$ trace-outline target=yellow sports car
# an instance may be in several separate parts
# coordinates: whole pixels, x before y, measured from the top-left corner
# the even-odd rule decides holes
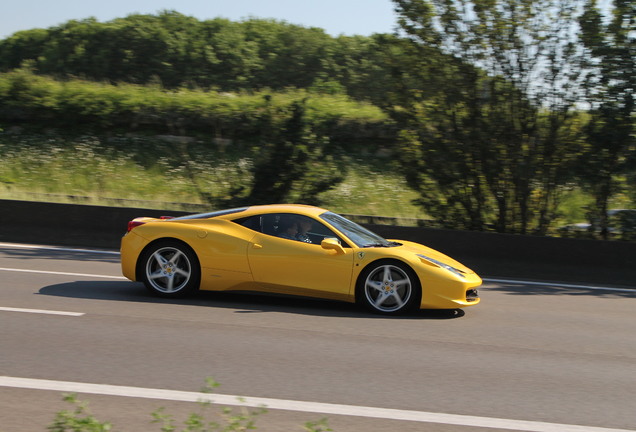
[[[388,240],[337,214],[317,207],[301,205],[263,205],[171,218],[137,218],[129,222],[128,231],[121,242],[121,261],[123,274],[130,280],[143,282],[151,292],[164,297],[179,297],[198,289],[209,290],[260,291],[357,302],[373,312],[384,314],[399,314],[416,308],[453,309],[478,304],[480,300],[476,289],[482,282],[479,276],[458,262],[426,246],[404,240]]]

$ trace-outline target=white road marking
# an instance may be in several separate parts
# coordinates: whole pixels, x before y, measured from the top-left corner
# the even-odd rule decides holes
[[[0,271],[15,272],[27,273],[46,274],[54,275],[73,276],[82,277],[97,278],[101,278],[121,280],[129,280],[122,276],[101,275],[95,274],[76,273],[68,272],[45,271],[43,270],[21,269],[9,268],[4,268],[0,267]]]
[[[57,311],[50,310],[30,309],[20,308],[0,307],[0,311],[17,312],[25,313],[46,314],[52,315],[75,316],[82,316],[86,314],[84,313],[75,312]]]
[[[636,289],[624,288],[618,288],[584,285],[557,283],[547,282],[527,281],[503,279],[482,278],[482,281],[490,283],[518,284],[537,286],[543,286],[547,288],[553,287],[573,289],[604,290],[602,291],[630,292],[636,293]]]
[[[544,281],[546,282],[505,279],[483,278],[483,282],[492,283],[517,284],[522,284],[536,286],[553,287],[573,289],[583,289],[622,292],[636,292],[636,289],[608,287],[587,285],[572,284]],[[50,250],[68,252],[95,253],[100,254],[119,255],[119,252],[115,251],[84,249],[77,249],[51,246],[31,245],[26,245],[10,243],[0,243],[0,248],[14,248]],[[93,275],[97,277],[116,278],[111,276],[107,276]],[[120,280],[126,278],[118,277]],[[77,275],[68,273],[68,275]],[[6,270],[1,268],[0,270]]]
[[[0,243],[0,248],[19,249],[47,250],[49,250],[68,252],[91,253],[98,254],[119,255],[119,252],[115,251],[102,250],[84,249],[70,248],[50,246],[36,245],[27,245],[11,243]]]
[[[632,430],[530,421],[461,415],[397,409],[288,400],[268,398],[260,398],[158,389],[48,380],[0,376],[0,386],[25,389],[46,390],[153,399],[192,402],[208,402],[232,406],[263,407],[282,410],[324,414],[353,416],[419,422],[502,429],[531,432],[636,432]]]

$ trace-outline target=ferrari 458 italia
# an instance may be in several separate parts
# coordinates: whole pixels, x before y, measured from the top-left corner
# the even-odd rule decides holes
[[[476,288],[483,282],[473,271],[438,251],[410,241],[385,239],[363,227],[337,214],[317,207],[301,205],[267,205],[239,208],[172,218],[137,218],[129,222],[128,231],[121,242],[121,263],[124,276],[133,281],[142,281],[151,292],[164,297],[180,297],[197,290],[258,291],[356,302],[374,312],[382,314],[400,314],[417,308],[430,309],[454,309],[478,304],[480,300]]]

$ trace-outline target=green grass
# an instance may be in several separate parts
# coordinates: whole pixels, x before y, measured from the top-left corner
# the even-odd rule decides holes
[[[166,142],[154,137],[113,137],[99,139],[93,136],[66,138],[53,134],[49,135],[0,132],[0,198],[25,200],[178,210],[197,212],[212,209],[207,197],[227,197],[232,189],[250,182],[251,152],[249,148],[222,148],[208,142],[191,142],[186,145]],[[405,219],[427,219],[427,214],[420,208],[411,203],[418,195],[407,186],[398,166],[389,158],[366,154],[350,159],[345,181],[335,188],[320,195],[323,206],[339,213],[391,217]],[[592,198],[578,187],[574,186],[564,192],[559,210],[560,217],[554,222],[553,227],[585,221],[587,209],[594,204]],[[631,196],[619,193],[610,204],[610,208],[634,208]],[[410,225],[414,221],[402,221]]]
[[[247,149],[222,150],[210,144],[194,143],[184,147],[149,138],[113,138],[105,145],[94,137],[75,138],[70,140],[55,136],[44,138],[40,136],[14,135],[0,134],[0,198],[140,207],[179,210],[196,210],[206,208],[205,196],[221,197],[227,195],[232,188],[250,181],[249,167],[252,162]],[[403,179],[389,161],[367,156],[352,161],[345,182],[320,196],[325,207],[341,213],[411,218],[425,217],[422,211],[411,203],[417,194],[407,187]]]
[[[377,161],[370,162],[363,159],[355,161],[350,168],[346,180],[333,190],[327,192],[322,195],[326,206],[340,213],[369,215],[408,218],[427,218],[426,214],[418,207],[412,204],[413,200],[417,198],[417,193],[409,188],[401,175],[394,169],[383,170],[382,167],[378,167]],[[386,161],[387,167],[391,165]]]
[[[588,209],[592,208],[595,204],[593,197],[578,187],[573,187],[564,192],[559,209],[560,216],[555,222],[555,226],[571,224],[582,222],[586,222]],[[636,203],[628,196],[629,188],[624,182],[623,187],[626,192],[617,193],[609,202],[609,209],[628,208],[634,208]]]
[[[580,188],[574,187],[570,190],[564,192],[559,209],[560,216],[556,224],[562,225],[571,224],[585,221],[587,207],[593,205],[593,201],[592,197],[585,193]]]

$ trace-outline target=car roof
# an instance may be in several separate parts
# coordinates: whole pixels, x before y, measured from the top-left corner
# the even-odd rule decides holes
[[[317,215],[326,212],[327,210],[319,207],[307,205],[299,204],[274,204],[270,205],[262,205],[249,207],[248,210],[252,211],[256,213],[262,212],[265,213],[277,213],[279,212],[284,213],[291,212],[298,213],[313,214]]]
[[[233,220],[232,219],[247,217],[259,214],[284,213],[293,213],[316,217],[321,214],[329,210],[313,206],[298,204],[271,204],[269,205],[261,205],[216,211],[205,213],[193,214],[172,219],[175,220],[200,219],[209,219],[213,218]]]
[[[275,213],[291,213],[302,214],[310,216],[317,216],[329,210],[327,210],[319,207],[299,204],[273,204],[269,205],[260,205],[248,207],[242,214],[245,216],[249,216],[258,214]]]

